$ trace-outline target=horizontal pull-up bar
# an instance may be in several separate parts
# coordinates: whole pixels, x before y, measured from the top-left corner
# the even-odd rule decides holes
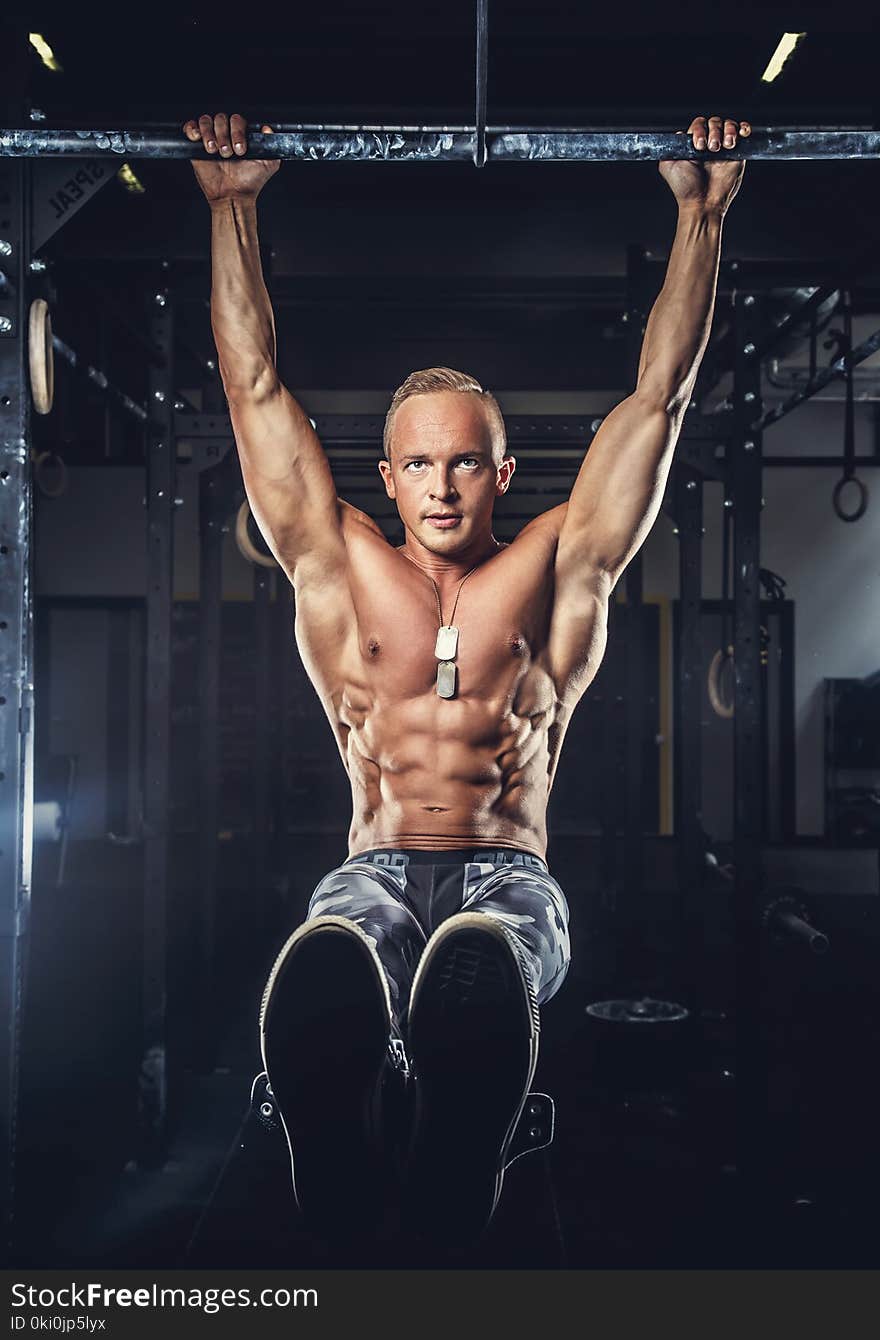
[[[880,131],[860,129],[753,129],[749,139],[739,139],[735,150],[695,151],[689,136],[667,132],[487,127],[485,133],[487,161],[614,161],[627,162],[715,158],[773,160],[863,159],[880,157]],[[271,134],[248,133],[248,158],[290,159],[300,161],[473,161],[478,131],[473,127],[367,126],[305,125]],[[189,142],[182,134],[136,130],[74,130],[41,128],[0,130],[0,157],[114,157],[130,159],[175,159],[210,158],[202,144]]]

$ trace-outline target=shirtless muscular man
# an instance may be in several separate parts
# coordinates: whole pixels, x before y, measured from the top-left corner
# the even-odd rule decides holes
[[[295,1195],[308,1223],[324,1231],[378,1221],[390,1168],[400,1170],[410,1221],[426,1235],[464,1243],[478,1237],[497,1205],[508,1148],[536,1066],[540,1006],[560,988],[569,964],[568,906],[546,863],[546,807],[567,724],[602,662],[610,593],[655,522],[712,321],[723,219],[739,187],[745,164],[711,156],[751,132],[748,124],[716,116],[695,118],[687,132],[706,158],[659,164],[679,209],[665,281],[647,322],[635,390],[602,421],[566,502],[536,517],[506,546],[492,537],[494,499],[508,491],[515,468],[498,403],[471,377],[444,367],[413,373],[395,393],[388,413],[379,473],[405,527],[405,544],[395,549],[368,515],[338,497],[329,465],[313,426],[277,372],[273,314],[259,263],[256,201],[279,162],[244,160],[247,126],[242,116],[218,114],[187,122],[183,132],[211,156],[192,163],[212,218],[212,325],[247,495],[262,534],[295,589],[297,647],[330,723],[353,792],[347,860],[319,881],[304,922],[281,949],[264,993],[260,1019],[263,1058],[291,1151]],[[413,1118],[401,1152],[392,1159],[383,1136],[382,1100],[392,1060],[409,1079]]]

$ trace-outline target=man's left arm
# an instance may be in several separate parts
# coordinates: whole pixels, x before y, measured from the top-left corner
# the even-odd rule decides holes
[[[606,578],[609,590],[643,543],[659,513],[676,444],[708,340],[713,314],[724,216],[739,187],[745,165],[741,160],[661,162],[660,170],[678,202],[678,223],[664,282],[646,325],[635,390],[605,418],[589,449],[571,493],[559,537],[556,571],[578,571],[583,578]],[[749,124],[715,117],[694,119],[689,129],[697,149],[733,148],[738,137],[750,134]]]

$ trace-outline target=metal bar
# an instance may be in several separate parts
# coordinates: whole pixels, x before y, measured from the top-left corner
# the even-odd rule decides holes
[[[486,123],[488,61],[488,0],[477,0],[476,17],[476,93],[474,162],[477,167],[484,167],[487,158]]]
[[[806,455],[789,456],[765,456],[762,463],[765,467],[780,468],[835,468],[839,470],[841,466],[841,456],[834,457],[825,455],[813,457]],[[880,458],[876,457],[856,456],[853,461],[854,465],[859,468],[868,468],[880,466]]]
[[[816,955],[827,953],[830,947],[829,939],[825,934],[791,910],[783,907],[772,908],[768,921],[768,930],[781,938],[787,938],[807,948]]]
[[[29,456],[30,406],[26,345],[27,335],[30,216],[30,173],[25,165],[9,165],[0,175],[0,197],[3,203],[3,239],[9,247],[3,261],[12,282],[0,297],[0,577],[0,885],[0,998],[4,1017],[0,1029],[0,1122],[3,1144],[3,1168],[0,1174],[0,1258],[11,1260],[23,998],[31,890],[33,794],[33,620],[32,587],[33,504]]]
[[[771,330],[765,333],[757,343],[758,347],[757,356],[762,359],[783,338],[808,320],[810,324],[811,376],[815,374],[816,329],[817,311],[828,300],[845,288],[851,288],[856,277],[872,267],[876,258],[876,245],[872,239],[870,245],[854,255],[850,256],[841,270],[836,283],[832,281],[820,285],[800,304],[785,314]]]
[[[477,127],[345,126],[316,125],[299,130],[273,133],[248,132],[248,157],[305,161],[449,161],[474,162],[478,144]],[[695,151],[689,137],[668,131],[652,132],[559,128],[512,130],[486,127],[487,161],[657,161],[665,159],[705,159],[710,151]],[[183,159],[210,157],[201,144],[192,144],[181,135],[132,129],[91,129],[69,130],[29,127],[0,129],[0,157],[57,157]],[[880,157],[880,130],[785,130],[758,127],[733,150],[722,150],[712,155],[713,159],[774,160],[860,159]]]
[[[151,304],[150,338],[164,352],[165,368],[151,367],[149,377],[149,403],[156,407],[148,425],[146,482],[147,530],[147,637],[145,679],[143,1021],[141,1072],[139,1082],[139,1158],[148,1166],[161,1158],[167,1137],[171,1073],[168,1051],[167,1004],[167,912],[171,877],[170,786],[170,719],[175,457],[173,430],[173,309],[164,291]]]
[[[839,289],[835,285],[825,285],[816,288],[813,293],[802,302],[785,314],[774,327],[761,338],[757,345],[756,357],[763,359],[778,342],[808,319],[815,323],[817,309]]]
[[[569,455],[582,459],[584,449],[595,435],[603,419],[602,415],[587,413],[578,415],[553,414],[531,415],[505,415],[508,444],[519,458]],[[382,437],[384,415],[356,414],[317,414],[314,421],[318,435],[324,444],[338,443],[378,448]],[[180,413],[175,414],[175,433],[178,438],[234,438],[227,413]],[[701,416],[691,411],[686,417],[679,443],[722,443],[730,434],[730,427],[715,416]],[[557,450],[564,443],[567,449]]]
[[[149,415],[144,407],[113,385],[102,371],[89,364],[81,363],[76,352],[59,337],[53,333],[52,342],[54,352],[73,368],[84,375],[94,386],[106,396],[108,400],[143,424]]]
[[[840,357],[780,404],[752,423],[751,432],[759,432],[781,419],[837,377],[845,376],[848,371],[867,359],[880,349],[880,328],[848,354]],[[750,356],[754,359],[754,350],[750,350]]]

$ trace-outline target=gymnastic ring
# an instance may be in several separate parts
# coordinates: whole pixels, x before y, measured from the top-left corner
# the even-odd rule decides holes
[[[31,389],[35,411],[43,416],[52,410],[54,392],[54,358],[51,319],[47,302],[40,297],[31,302],[29,314],[28,352]]]
[[[56,453],[48,451],[32,454],[34,482],[44,496],[51,498],[56,498],[61,496],[66,492],[69,478],[68,469],[62,457]],[[59,472],[59,480],[54,486],[47,484],[45,476],[45,469],[50,462],[55,464]]]
[[[250,537],[248,530],[248,523],[251,513],[248,501],[245,499],[238,511],[235,526],[235,538],[238,549],[245,559],[254,564],[270,568],[275,568],[279,566],[277,562],[273,556],[261,553],[256,547]]]
[[[709,699],[713,709],[718,716],[728,720],[734,716],[734,701],[726,701],[722,695],[721,684],[721,676],[724,663],[729,660],[733,667],[733,646],[728,646],[726,652],[722,649],[718,649],[713,657],[708,674],[707,688]]]
[[[866,483],[855,476],[848,476],[844,475],[837,482],[834,488],[832,500],[835,512],[840,519],[846,522],[856,522],[865,514],[868,504],[869,492]],[[857,487],[859,494],[858,504],[853,512],[844,511],[840,500],[844,486],[851,483]]]

